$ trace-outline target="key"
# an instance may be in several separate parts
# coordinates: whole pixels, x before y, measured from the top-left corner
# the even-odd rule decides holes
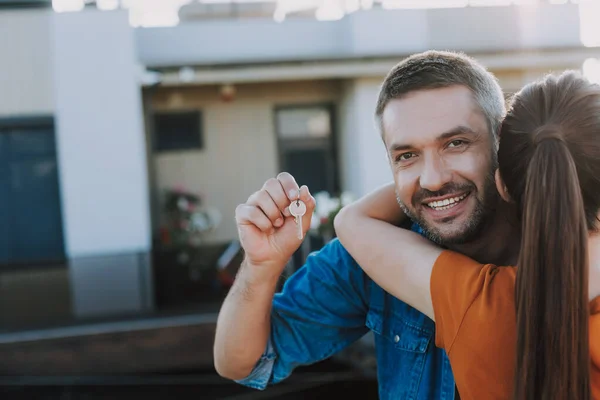
[[[301,240],[303,239],[303,235],[302,218],[306,212],[306,206],[304,202],[298,199],[290,203],[289,209],[290,213],[294,218],[297,225],[297,229],[298,239]]]

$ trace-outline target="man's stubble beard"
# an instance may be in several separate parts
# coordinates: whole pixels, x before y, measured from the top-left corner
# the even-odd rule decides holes
[[[497,156],[493,152],[491,171],[486,177],[482,190],[483,198],[475,197],[476,201],[475,208],[464,225],[463,230],[453,237],[443,237],[439,230],[434,227],[429,225],[420,215],[415,215],[400,199],[396,191],[396,198],[398,203],[403,211],[411,220],[419,225],[427,238],[438,245],[445,246],[469,243],[479,236],[489,225],[496,210],[500,197],[496,189],[494,174],[497,168]],[[477,190],[478,195],[482,193]]]

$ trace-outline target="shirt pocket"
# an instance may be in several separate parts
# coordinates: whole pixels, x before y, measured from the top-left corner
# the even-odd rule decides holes
[[[425,391],[422,386],[431,380],[429,376],[424,376],[426,360],[432,355],[428,350],[431,341],[432,333],[425,327],[420,326],[419,312],[413,309],[407,310],[394,308],[393,310],[386,307],[385,311],[376,307],[371,307],[368,312],[366,320],[367,327],[374,332],[375,349],[377,360],[377,373],[379,385],[379,399],[401,399],[414,400],[424,398],[418,394]]]
[[[426,353],[431,340],[432,334],[429,330],[421,326],[421,320],[418,315],[409,315],[415,318],[407,318],[398,314],[397,312],[389,313],[385,318],[383,312],[372,307],[367,314],[366,326],[396,349],[418,353]],[[419,311],[413,310],[417,313]]]

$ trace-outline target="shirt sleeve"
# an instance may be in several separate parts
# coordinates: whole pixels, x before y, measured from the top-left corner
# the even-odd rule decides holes
[[[237,382],[243,385],[261,390],[288,377],[296,367],[315,363],[325,359],[359,339],[369,331],[366,327],[368,278],[336,238],[320,250],[308,256],[306,263],[286,281],[281,292],[275,295],[271,315],[271,335],[265,352],[249,376]]]
[[[597,296],[590,304],[590,318],[589,322],[590,340],[590,352],[593,365],[597,374],[598,378],[600,378],[600,296]],[[600,395],[600,388],[599,391],[598,395]]]
[[[493,273],[494,266],[481,264],[461,254],[450,251],[443,251],[436,261],[433,268],[430,285],[436,328],[436,346],[446,349],[449,355],[456,337],[466,314],[473,302],[485,285],[486,277]]]

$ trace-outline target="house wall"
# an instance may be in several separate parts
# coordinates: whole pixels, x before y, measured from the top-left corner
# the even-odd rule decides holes
[[[154,110],[173,110],[200,109],[203,114],[204,148],[200,150],[156,154],[152,156],[154,164],[156,190],[154,194],[159,200],[159,206],[155,212],[155,220],[159,219],[161,197],[164,190],[178,185],[202,195],[204,204],[218,209],[222,217],[221,225],[205,239],[209,242],[227,241],[238,237],[233,213],[237,205],[246,201],[249,195],[260,188],[267,179],[276,176],[279,171],[277,140],[274,122],[274,110],[277,106],[339,101],[342,85],[336,81],[307,81],[298,82],[238,85],[235,100],[228,103],[221,101],[218,86],[164,89],[154,92],[151,103]]]
[[[0,65],[0,117],[29,116],[50,115],[54,113],[52,54],[51,48],[52,12],[47,10],[30,10],[26,11],[10,11],[0,12],[0,54],[2,58]]]

